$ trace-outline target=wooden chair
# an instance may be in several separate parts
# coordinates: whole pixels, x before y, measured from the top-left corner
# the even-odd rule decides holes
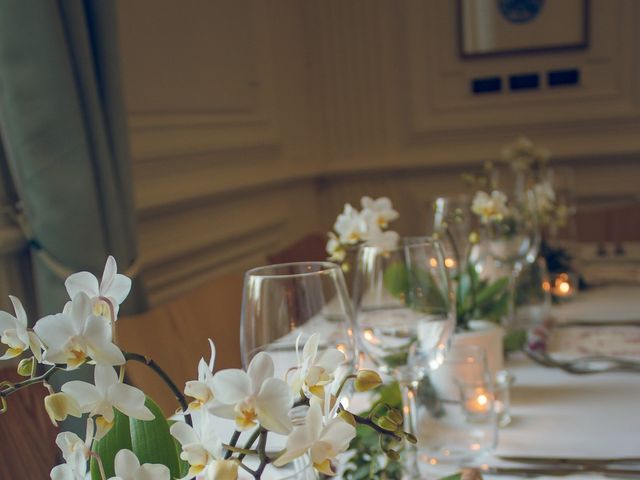
[[[178,387],[182,390],[186,381],[196,379],[198,360],[203,357],[208,361],[210,353],[207,337],[215,342],[217,352],[215,369],[241,367],[239,333],[243,278],[240,273],[220,277],[164,305],[159,306],[144,314],[119,318],[117,325],[117,341],[124,350],[139,353],[150,357],[166,371]],[[128,362],[126,373],[129,381],[143,390],[156,401],[167,415],[173,414],[178,406],[170,391],[154,372],[144,365],[134,362]]]
[[[2,445],[2,461],[0,461],[0,479],[47,479],[51,470],[58,462],[58,451],[54,441],[58,431],[51,422],[44,408],[44,398],[48,391],[41,386],[36,385],[16,392],[7,398],[8,410],[5,414],[0,415],[0,445]],[[16,382],[24,379],[17,375],[14,368],[0,369],[0,379]]]

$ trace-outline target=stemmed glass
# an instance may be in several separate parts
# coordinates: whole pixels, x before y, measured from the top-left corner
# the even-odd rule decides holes
[[[443,362],[455,325],[455,303],[448,273],[444,263],[444,257],[438,242],[425,237],[421,243],[414,240],[402,248],[388,249],[372,246],[362,246],[359,251],[354,281],[353,298],[356,311],[356,329],[359,342],[380,370],[391,375],[400,385],[403,395],[403,411],[405,415],[405,430],[416,435],[418,430],[415,403],[417,385],[427,371],[437,368]],[[407,478],[419,478],[416,447],[408,444],[404,461]]]
[[[252,358],[259,352],[268,352],[274,360],[274,376],[284,379],[298,363],[297,347],[300,351],[312,334],[319,334],[318,353],[328,348],[338,348],[345,356],[345,361],[336,369],[334,383],[324,387],[332,389],[355,369],[357,356],[353,328],[353,311],[340,266],[326,262],[301,262],[266,266],[252,269],[245,273],[240,334],[242,363],[246,369]],[[345,388],[335,403],[334,410],[340,403],[345,407],[351,389]],[[271,440],[270,448],[276,450],[284,447],[276,438]],[[301,410],[294,420],[294,424],[305,415]],[[305,469],[305,475],[310,475],[314,470]],[[306,478],[298,471],[299,478]]]
[[[296,262],[255,268],[245,273],[241,320],[241,352],[243,367],[247,367],[252,358],[260,351],[270,352],[275,364],[275,375],[281,378],[297,363],[296,342],[302,347],[313,333],[320,335],[319,352],[329,347],[339,349],[345,356],[345,361],[341,368],[344,372],[354,369],[357,358],[352,323],[352,307],[340,267],[330,262]]]
[[[540,241],[540,233],[537,218],[537,206],[534,191],[526,186],[521,180],[516,179],[515,188],[512,195],[507,201],[505,214],[499,218],[493,219],[485,223],[484,228],[488,252],[499,262],[507,266],[511,273],[509,277],[509,295],[508,310],[505,325],[507,329],[518,330],[516,311],[517,293],[517,281],[525,263],[533,263],[537,257]]]

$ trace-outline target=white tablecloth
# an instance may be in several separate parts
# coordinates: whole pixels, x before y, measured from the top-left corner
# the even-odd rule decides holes
[[[610,457],[640,456],[640,373],[607,373],[587,375],[573,375],[557,369],[541,367],[523,356],[518,356],[507,361],[507,367],[517,378],[512,390],[512,424],[500,430],[496,455],[589,457],[594,458]],[[631,320],[640,319],[640,286],[610,286],[581,293],[573,300],[554,308],[554,315],[561,321],[576,321]],[[580,474],[565,478],[605,478],[600,476]],[[497,458],[490,458],[485,460],[488,465],[501,465]],[[490,479],[523,478],[515,477],[484,475]],[[542,479],[559,477],[537,477]]]

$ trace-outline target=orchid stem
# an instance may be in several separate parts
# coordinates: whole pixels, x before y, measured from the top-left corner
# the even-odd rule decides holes
[[[259,434],[259,438],[257,450],[260,458],[260,465],[256,470],[254,474],[254,479],[259,480],[261,477],[263,472],[270,460],[266,454],[266,446],[268,431],[262,428],[261,429]]]
[[[61,369],[57,366],[53,366],[43,374],[39,376],[30,378],[21,382],[13,384],[10,382],[3,382],[0,387],[0,398],[4,398],[10,395],[23,388],[29,387],[29,386],[48,381],[51,376],[56,372]]]
[[[237,452],[242,453],[251,451],[248,449],[242,449],[236,448],[237,443],[241,434],[237,429],[233,434],[230,441],[229,445],[223,445],[227,450],[224,456],[225,461],[230,458],[233,452]]]
[[[95,452],[91,452],[89,457],[93,457],[95,459],[98,466],[101,479],[102,480],[107,480],[106,472],[105,472],[103,463],[100,456]]]
[[[152,359],[146,356],[140,354],[129,352],[123,352],[124,356],[127,361],[136,361],[145,365],[155,372],[164,382],[169,388],[180,405],[185,415],[185,422],[192,427],[191,416],[187,414],[188,406],[185,396],[183,394],[164,370]]]
[[[249,450],[253,445],[256,439],[259,437],[261,429],[260,428],[256,428],[252,433],[251,435],[245,444],[244,449]],[[240,454],[238,458],[241,460],[247,455],[244,454]]]

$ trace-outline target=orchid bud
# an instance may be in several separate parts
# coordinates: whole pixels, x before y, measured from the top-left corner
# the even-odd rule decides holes
[[[377,423],[379,427],[390,432],[395,432],[398,428],[398,424],[386,416],[379,418],[377,422]]]
[[[408,442],[415,445],[418,441],[416,436],[408,432],[404,432],[405,437]]]
[[[393,409],[387,412],[387,416],[393,421],[397,424],[401,424],[403,421],[403,417],[401,413],[397,410]]]
[[[21,360],[18,365],[17,370],[18,374],[24,377],[30,377],[34,370],[36,363],[34,356],[29,358],[26,358]]]
[[[357,374],[355,381],[355,388],[357,392],[365,392],[375,388],[382,384],[382,380],[379,374],[372,370],[359,370]]]
[[[469,241],[471,244],[475,244],[479,243],[480,239],[479,234],[476,232],[471,232],[469,236]]]
[[[65,420],[70,415],[76,417],[81,417],[82,414],[78,402],[68,394],[61,392],[45,396],[44,402],[45,409],[54,425],[57,426],[57,422]]]
[[[393,461],[398,461],[400,458],[400,454],[395,450],[388,450],[385,452],[388,458]]]
[[[354,415],[349,412],[345,410],[341,410],[339,414],[338,414],[342,419],[344,421],[350,425],[354,426],[355,428],[357,424]]]

